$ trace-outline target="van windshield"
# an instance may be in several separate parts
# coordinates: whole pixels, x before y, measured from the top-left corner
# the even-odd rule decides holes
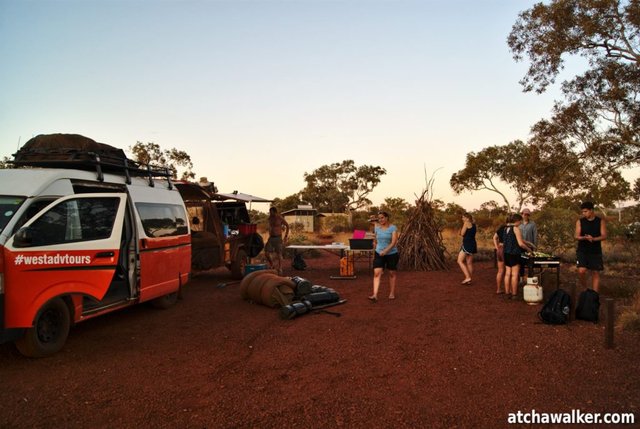
[[[21,205],[25,201],[25,197],[5,196],[0,196],[0,234],[17,211]]]

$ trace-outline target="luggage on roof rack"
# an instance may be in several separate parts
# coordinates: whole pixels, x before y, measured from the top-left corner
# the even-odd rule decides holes
[[[99,181],[104,181],[103,172],[107,172],[126,175],[127,183],[131,183],[130,176],[140,176],[149,178],[149,185],[153,187],[153,177],[166,178],[171,189],[171,173],[167,168],[147,165],[143,165],[127,158],[123,150],[103,143],[99,143],[92,139],[78,134],[60,134],[41,134],[29,140],[14,154],[14,158],[11,162],[14,166],[64,168],[69,168],[93,171],[97,172]]]
[[[89,153],[94,153],[102,158],[106,161],[121,163],[126,157],[124,151],[109,145],[96,142],[92,139],[76,134],[51,134],[47,135],[41,134],[31,139],[24,144],[14,156],[14,163],[26,164],[31,162],[60,161],[72,161],[76,162],[80,161]],[[89,161],[90,159],[83,159]]]

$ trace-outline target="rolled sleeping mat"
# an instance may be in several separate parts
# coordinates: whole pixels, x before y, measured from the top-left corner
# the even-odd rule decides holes
[[[309,294],[305,296],[305,300],[311,303],[312,307],[318,306],[335,303],[339,301],[340,299],[339,295],[334,291],[324,291],[322,292],[316,292]]]
[[[332,291],[336,292],[333,289],[325,286],[319,285],[313,285],[311,288],[311,293],[328,291]]]
[[[301,297],[311,292],[312,287],[312,283],[308,280],[299,276],[291,277],[291,279],[295,285],[295,293],[297,297]]]
[[[270,269],[272,270],[260,270],[252,272],[243,277],[240,284],[240,290],[241,296],[244,300],[248,299],[248,294],[247,292],[249,284],[257,277],[266,274],[277,274],[276,270]]]
[[[285,306],[291,303],[294,295],[293,286],[294,286],[293,282],[289,279],[281,277],[269,279],[262,285],[260,303],[272,308]]]
[[[274,274],[264,274],[266,275],[259,276],[253,279],[249,284],[247,290],[248,299],[252,301],[257,303],[261,303],[261,292],[264,285],[268,281],[272,279],[279,279],[280,277]]]
[[[312,308],[311,304],[307,301],[302,301],[300,302],[295,302],[291,304],[281,307],[279,314],[282,319],[289,320],[294,318],[300,315],[308,313]]]

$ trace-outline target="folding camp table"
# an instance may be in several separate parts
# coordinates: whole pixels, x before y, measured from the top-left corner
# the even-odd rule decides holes
[[[289,249],[293,249],[294,255],[300,252],[308,250],[323,250],[333,254],[335,254],[341,258],[350,253],[350,247],[346,245],[342,244],[329,244],[325,245],[290,245],[285,248]],[[354,279],[357,277],[355,275],[351,276],[337,275],[339,276],[331,276],[332,279]]]
[[[559,257],[552,256],[548,257],[541,257],[529,256],[524,253],[521,257],[525,264],[525,266],[528,270],[528,276],[531,277],[535,276],[536,274],[540,274],[540,285],[542,282],[541,274],[548,269],[555,270],[556,278],[556,288],[560,288],[560,261]]]

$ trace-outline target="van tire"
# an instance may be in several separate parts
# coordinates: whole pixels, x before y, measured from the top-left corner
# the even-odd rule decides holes
[[[161,309],[167,309],[175,305],[178,299],[179,292],[177,291],[165,295],[155,299],[151,300],[151,304],[154,308]]]
[[[235,257],[231,264],[230,268],[233,279],[241,279],[244,275],[245,268],[247,263],[247,252],[243,249],[238,249]]]
[[[51,355],[61,350],[66,342],[69,332],[71,324],[71,318],[69,309],[66,303],[60,298],[55,298],[46,303],[38,312],[34,320],[33,326],[27,330],[24,336],[15,342],[17,348],[24,356],[37,358]]]

